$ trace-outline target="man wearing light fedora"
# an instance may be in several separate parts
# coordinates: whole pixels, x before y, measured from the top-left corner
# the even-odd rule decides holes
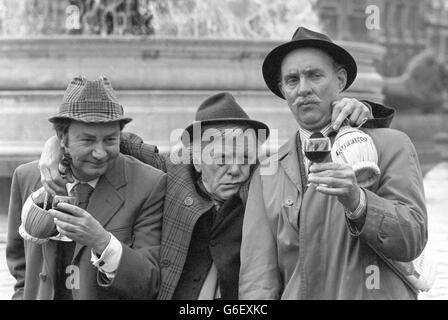
[[[64,153],[73,176],[72,182],[65,185],[65,189],[59,190],[59,195],[77,196],[77,206],[61,202],[54,207],[37,201],[43,193],[46,200],[48,196],[42,187],[37,161],[20,166],[16,169],[13,177],[9,212],[8,241],[6,250],[8,266],[12,274],[16,279],[14,299],[54,299],[61,300],[84,299],[146,299],[155,298],[160,285],[159,257],[162,209],[166,185],[166,174],[131,157],[119,153],[121,128],[133,119],[124,117],[122,107],[119,103],[108,79],[101,77],[94,81],[89,81],[78,76],[72,80],[68,86],[58,113],[50,118],[60,142],[59,148]],[[39,227],[43,220],[46,224],[45,229],[54,231],[45,238],[40,238],[32,231]]]
[[[269,130],[264,123],[250,119],[231,94],[225,92],[212,95],[203,101],[196,112],[195,121],[185,129],[182,141],[184,149],[188,149],[188,155],[185,162],[181,158],[159,155],[155,147],[144,143],[138,136],[127,133],[123,135],[121,151],[131,155],[168,173],[167,191],[164,205],[161,249],[160,253],[161,275],[161,288],[157,299],[237,299],[240,263],[240,245],[245,201],[251,174],[257,165],[256,152],[259,145],[269,136]],[[54,156],[57,151],[51,145],[55,143],[50,139],[41,158],[42,175],[48,190],[55,190],[66,183],[60,176],[57,168],[58,156]],[[366,106],[359,104],[353,109],[361,119],[370,112]],[[238,137],[248,136],[247,144],[237,145]],[[387,113],[387,109],[374,105],[374,113]],[[227,147],[236,151],[230,156]],[[225,140],[230,135],[231,139]]]
[[[408,262],[420,255],[427,241],[427,218],[420,167],[415,149],[410,140],[404,133],[386,128],[372,129],[371,119],[360,130],[372,139],[378,154],[377,164],[381,173],[376,183],[369,187],[360,188],[352,167],[345,163],[333,163],[329,155],[322,163],[310,163],[305,157],[303,147],[315,132],[334,140],[332,121],[332,104],[355,80],[357,72],[356,62],[346,50],[332,42],[326,35],[299,27],[290,41],[275,48],[267,55],[263,64],[263,74],[266,84],[273,93],[286,101],[299,126],[299,130],[291,134],[291,140],[281,147],[276,158],[278,171],[271,175],[262,175],[257,169],[252,177],[243,226],[239,298],[244,299],[415,299],[417,291],[389,266],[390,260]],[[354,142],[349,141],[344,147]]]

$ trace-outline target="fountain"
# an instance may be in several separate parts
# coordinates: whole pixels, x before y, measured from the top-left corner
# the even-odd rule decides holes
[[[193,119],[196,108],[203,99],[214,92],[227,90],[232,92],[251,117],[266,122],[271,128],[279,130],[279,143],[283,142],[297,126],[286,104],[268,91],[261,76],[261,65],[266,54],[281,42],[289,39],[299,24],[317,30],[323,30],[315,5],[317,0],[62,0],[0,0],[0,214],[6,212],[12,173],[19,164],[37,158],[44,142],[52,133],[47,117],[55,112],[68,82],[74,76],[81,74],[93,79],[102,73],[110,78],[128,115],[135,119],[126,130],[138,133],[147,141],[158,145],[162,151],[168,151],[170,132],[177,128],[182,128]],[[384,47],[365,39],[361,42],[348,41],[349,37],[344,37],[344,41],[336,41],[350,51],[358,62],[358,77],[346,95],[378,101],[383,101],[383,80],[374,67],[382,58],[386,51]],[[421,124],[427,122],[428,135],[446,126],[441,117],[434,128],[434,120],[425,118],[409,127],[409,120],[395,119],[396,126],[407,132],[421,132]],[[322,1],[330,13],[334,9],[332,1]],[[356,11],[353,15],[358,24],[363,17]]]
[[[0,198],[8,201],[10,178],[15,168],[20,164],[38,157],[44,141],[53,133],[47,119],[57,108],[67,84],[72,77],[81,74],[93,79],[102,74],[109,76],[128,115],[135,119],[126,130],[138,133],[147,141],[158,145],[163,152],[169,150],[171,130],[183,127],[193,119],[196,108],[207,96],[218,91],[230,90],[252,118],[264,121],[272,128],[279,128],[279,143],[284,142],[296,126],[285,103],[269,92],[261,76],[261,65],[266,54],[282,41],[289,39],[299,24],[317,30],[321,28],[311,0],[230,0],[226,1],[184,0],[116,0],[112,1],[88,0],[43,1],[33,0],[0,0],[0,181]],[[382,101],[382,77],[375,71],[374,61],[380,59],[385,51],[383,47],[366,43],[338,42],[353,53],[359,65],[359,75],[347,95]]]

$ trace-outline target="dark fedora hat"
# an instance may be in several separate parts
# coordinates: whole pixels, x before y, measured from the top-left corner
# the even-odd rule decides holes
[[[290,52],[296,49],[310,47],[322,50],[332,57],[336,63],[340,64],[347,71],[347,82],[343,90],[345,90],[352,84],[356,77],[357,73],[357,66],[355,61],[351,54],[343,48],[337,45],[327,36],[321,33],[313,31],[303,27],[299,27],[294,34],[291,41],[278,46],[271,51],[265,58],[262,69],[265,82],[271,91],[279,97],[285,99],[278,86],[281,64],[285,56]]]
[[[250,119],[248,115],[236,101],[232,94],[226,92],[222,92],[209,97],[202,102],[197,111],[195,117],[195,121],[184,130],[184,134],[182,138],[182,141],[185,146],[192,142],[193,134],[193,128],[196,126],[200,126],[203,128],[205,125],[210,126],[221,124],[248,125],[254,129],[259,139],[258,133],[258,129],[264,129],[266,133],[265,139],[267,139],[269,135],[269,129],[267,125],[262,122]],[[189,135],[185,136],[187,132]]]
[[[83,77],[79,76],[72,79],[66,90],[61,104],[56,115],[49,118],[50,123],[58,119],[69,119],[89,123],[102,123],[119,121],[125,123],[132,121],[132,119],[124,116],[123,106],[118,101],[115,93],[110,82],[106,77],[102,76],[95,80],[90,81]]]

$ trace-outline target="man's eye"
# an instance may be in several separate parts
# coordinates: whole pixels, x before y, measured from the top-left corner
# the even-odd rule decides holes
[[[290,77],[292,78],[287,78],[285,82],[287,85],[291,85],[296,83],[298,80],[296,77]]]
[[[90,138],[84,138],[82,139],[81,140],[81,141],[86,142],[93,142],[94,140]]]
[[[322,75],[318,73],[314,73],[316,74],[312,74],[311,77],[313,79],[317,79],[321,78]]]
[[[112,143],[116,142],[117,140],[117,138],[115,137],[111,138],[106,139],[107,142]]]

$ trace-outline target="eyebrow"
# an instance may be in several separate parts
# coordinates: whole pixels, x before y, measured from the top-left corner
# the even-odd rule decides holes
[[[81,133],[76,137],[80,137],[95,138],[96,140],[97,136],[95,134],[85,133],[87,132],[83,132]],[[104,136],[104,138],[114,137],[117,136],[117,132],[116,134],[115,132]]]
[[[95,135],[83,132],[80,133],[76,136],[79,137],[85,137],[92,138],[96,138],[96,136]]]
[[[306,74],[319,72],[323,72],[323,69],[319,67],[308,67],[301,71],[297,69],[291,69],[286,72],[284,76],[286,77],[288,76],[292,76],[297,74],[298,73],[304,73]]]

